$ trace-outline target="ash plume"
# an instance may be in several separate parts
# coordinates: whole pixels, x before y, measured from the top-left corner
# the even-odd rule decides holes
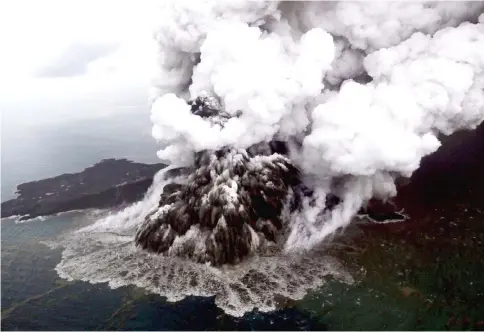
[[[409,177],[418,168],[422,158],[440,147],[439,134],[449,135],[458,130],[473,129],[484,120],[484,2],[310,2],[232,1],[177,2],[166,3],[160,11],[160,24],[154,36],[159,47],[160,72],[156,76],[151,116],[154,138],[166,145],[157,155],[184,169],[184,180],[171,184],[172,193],[163,195],[159,204],[138,228],[135,242],[142,247],[158,253],[188,257],[197,261],[216,264],[234,263],[263,248],[274,246],[296,251],[310,249],[326,239],[337,230],[345,228],[360,209],[372,198],[384,200],[396,195],[395,179]]]
[[[273,142],[267,143],[263,142],[245,149],[238,149],[227,147],[217,150],[204,150],[195,153],[193,169],[187,179],[186,184],[175,184],[170,195],[165,192],[160,204],[160,208],[147,218],[136,234],[136,241],[144,248],[159,253],[168,253],[190,258],[202,263],[209,262],[216,265],[227,263],[235,263],[260,247],[265,245],[264,240],[268,239],[274,242],[283,225],[281,216],[284,205],[296,186],[300,185],[298,170],[286,156],[279,154],[284,152],[284,143]],[[219,104],[208,97],[195,99],[191,104],[192,113],[202,118],[207,118],[212,125],[223,125],[227,118],[227,114],[218,109]]]

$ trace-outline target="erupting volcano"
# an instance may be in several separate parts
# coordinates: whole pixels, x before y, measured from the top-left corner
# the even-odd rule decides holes
[[[268,1],[185,1],[162,2],[154,35],[159,52],[151,105],[152,135],[160,144],[159,158],[171,165],[156,175],[151,187],[143,200],[80,231],[70,240],[57,271],[64,277],[121,285],[134,284],[176,301],[188,295],[215,296],[217,305],[236,316],[256,307],[265,311],[275,309],[274,294],[281,294],[288,298],[302,298],[308,289],[319,287],[328,273],[351,281],[337,262],[320,251],[338,231],[345,230],[359,212],[365,213],[378,201],[387,202],[396,196],[398,181],[408,179],[419,169],[421,161],[439,149],[442,137],[461,131],[475,129],[484,119],[484,3],[471,1],[372,2]],[[384,216],[393,215],[386,205]]]
[[[136,240],[142,247],[158,253],[167,253],[188,257],[200,262],[210,262],[214,264],[235,263],[260,247],[276,244],[284,223],[282,213],[286,202],[291,201],[292,210],[297,209],[302,191],[299,171],[286,155],[288,146],[283,142],[270,141],[253,145],[246,149],[240,149],[225,147],[219,150],[205,150],[195,153],[194,165],[185,183],[172,187],[172,193],[164,191],[159,209],[148,216],[136,233]],[[219,108],[219,104],[206,97],[195,99],[191,104],[193,114],[206,118],[213,123],[223,124],[228,117]]]
[[[380,5],[358,3],[282,2],[221,2],[193,5],[184,3],[168,5],[165,18],[155,36],[160,47],[161,72],[158,97],[154,99],[152,110],[153,136],[167,146],[158,153],[160,157],[185,168],[186,178],[167,187],[157,208],[150,213],[137,231],[136,244],[153,252],[186,257],[215,264],[234,263],[259,249],[275,246],[292,250],[309,249],[321,242],[335,231],[348,225],[352,218],[372,198],[385,200],[396,194],[395,179],[409,176],[418,168],[421,159],[437,150],[439,133],[449,134],[460,129],[476,127],[484,118],[484,32],[482,23],[459,22],[466,19],[477,20],[476,11],[482,11],[482,3],[462,5],[444,3],[406,4],[384,4],[404,22],[406,13],[417,9],[428,14],[441,15],[440,19],[417,24],[411,20],[400,30],[383,17],[373,27],[386,26],[397,30],[376,33],[369,22],[339,20],[344,8],[355,11],[370,7],[376,10]],[[366,33],[374,32],[374,39],[357,32],[358,23]],[[459,48],[453,46],[458,40]]]

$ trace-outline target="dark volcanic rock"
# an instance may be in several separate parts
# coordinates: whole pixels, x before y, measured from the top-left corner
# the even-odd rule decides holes
[[[276,242],[278,233],[282,228],[281,212],[292,187],[296,189],[299,182],[299,171],[287,158],[279,154],[261,155],[250,155],[249,150],[223,149],[218,151],[203,151],[196,156],[195,169],[188,177],[186,184],[170,183],[165,186],[159,205],[160,209],[147,217],[144,223],[140,226],[136,235],[136,243],[144,249],[158,253],[172,254],[189,258],[202,263],[209,262],[215,265],[238,262],[255,250],[266,241]]]
[[[151,184],[155,173],[167,165],[159,163],[150,165],[132,162],[125,159],[106,159],[78,173],[64,174],[51,178],[20,184],[17,188],[18,198],[1,203],[1,218],[16,215],[22,215],[24,219],[32,218],[37,216],[48,215],[71,210],[90,208],[105,208],[136,201],[142,198],[144,194]]]

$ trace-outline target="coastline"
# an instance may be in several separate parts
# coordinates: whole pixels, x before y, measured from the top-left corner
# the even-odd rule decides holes
[[[20,215],[20,220],[27,220],[38,217],[49,216],[64,212],[94,208],[100,209],[116,207],[135,202],[142,198],[146,191],[151,186],[154,175],[161,169],[165,168],[167,165],[161,163],[155,164],[147,164],[137,163],[124,159],[104,159],[78,173],[66,173],[55,177],[23,183],[17,186],[17,197],[1,203],[1,219]]]

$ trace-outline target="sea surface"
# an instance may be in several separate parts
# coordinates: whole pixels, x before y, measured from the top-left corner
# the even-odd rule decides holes
[[[328,283],[311,291],[301,299],[282,301],[276,310],[266,313],[253,310],[240,317],[228,315],[216,305],[214,298],[189,296],[178,302],[169,302],[163,297],[134,286],[128,286],[112,289],[105,283],[93,284],[78,280],[69,281],[59,277],[55,269],[64,249],[48,246],[60,237],[93,222],[93,215],[85,212],[71,212],[17,224],[13,218],[1,220],[1,308],[1,330],[266,330],[403,330],[482,329],[484,325],[484,210],[461,206],[452,213],[443,212],[449,217],[439,217],[435,228],[431,220],[423,221],[418,231],[412,230],[402,235],[401,227],[393,225],[383,233],[377,228],[355,241],[346,236],[328,249],[329,253],[347,263],[357,281],[351,285],[329,278]]]
[[[12,219],[3,219],[1,223],[2,257],[1,281],[2,330],[169,330],[202,330],[227,329],[288,330],[325,329],[325,324],[319,322],[317,318],[293,308],[282,309],[272,313],[251,313],[241,318],[236,318],[226,315],[215,304],[212,298],[190,297],[176,303],[169,303],[161,296],[145,293],[141,288],[131,287],[122,287],[114,290],[109,288],[107,284],[92,284],[80,281],[67,281],[59,278],[54,268],[60,262],[62,249],[51,249],[42,242],[53,240],[64,233],[89,223],[83,212],[72,212],[44,219],[39,219],[18,224]]]

